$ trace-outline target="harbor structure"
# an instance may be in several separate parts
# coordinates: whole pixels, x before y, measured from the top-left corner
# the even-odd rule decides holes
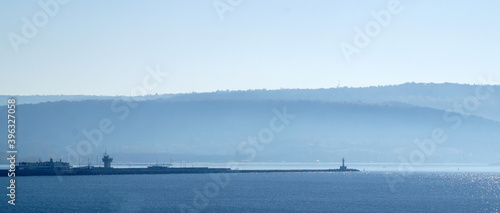
[[[111,168],[111,163],[113,160],[114,159],[110,157],[107,153],[106,151],[103,156],[102,160],[104,164],[104,168],[111,169],[112,167]]]
[[[201,173],[271,173],[294,172],[357,172],[357,169],[350,169],[345,166],[345,160],[342,158],[342,166],[338,169],[277,169],[267,170],[263,169],[253,170],[234,170],[230,168],[189,167],[174,167],[170,164],[158,165],[158,164],[149,166],[146,168],[113,168],[111,165],[113,159],[105,152],[102,158],[104,165],[103,167],[96,167],[91,165],[80,167],[72,167],[67,162],[49,160],[45,162],[21,162],[16,165],[17,169],[16,176],[54,176],[77,175],[108,175],[153,174],[178,174]],[[9,170],[0,170],[0,176],[8,176]]]

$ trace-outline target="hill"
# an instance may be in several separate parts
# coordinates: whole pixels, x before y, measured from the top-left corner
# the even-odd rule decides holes
[[[96,159],[107,149],[109,153],[120,157],[120,162],[141,162],[168,161],[172,158],[178,161],[199,161],[222,162],[238,160],[248,160],[256,162],[314,162],[318,160],[324,162],[336,162],[341,157],[348,157],[353,162],[400,162],[400,157],[407,158],[414,152],[422,149],[415,141],[431,138],[435,128],[441,129],[446,136],[444,142],[435,144],[435,151],[425,157],[425,162],[442,163],[489,163],[500,162],[499,122],[477,116],[454,113],[438,109],[411,105],[407,103],[338,102],[333,100],[287,100],[270,100],[249,98],[237,100],[214,98],[206,100],[202,98],[173,98],[130,102],[107,100],[63,101],[17,105],[17,135],[20,160],[35,160],[53,157],[76,162],[75,152],[80,151],[81,159]],[[98,130],[102,136],[102,142],[94,144],[89,138],[98,138]],[[282,116],[287,113],[295,116],[288,119],[289,123],[283,122]],[[5,153],[6,147],[0,147],[1,153]],[[1,106],[0,111],[6,111],[6,106]],[[5,130],[0,137],[7,138]],[[0,128],[7,128],[4,122]]]

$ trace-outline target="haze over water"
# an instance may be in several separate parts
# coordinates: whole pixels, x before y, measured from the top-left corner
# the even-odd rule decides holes
[[[353,1],[342,0],[310,1],[305,0],[103,1],[38,0],[34,1],[3,1],[0,10],[0,138],[0,177],[1,193],[0,212],[229,212],[500,212],[500,63],[498,59],[500,46],[500,1],[496,0],[375,0]],[[160,167],[163,162],[173,162],[173,168]],[[249,171],[280,169],[285,171]],[[69,176],[49,176],[62,173]],[[347,168],[340,163],[345,159]]]

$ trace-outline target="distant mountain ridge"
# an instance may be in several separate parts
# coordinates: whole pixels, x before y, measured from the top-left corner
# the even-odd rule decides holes
[[[453,110],[455,104],[462,104],[467,98],[476,96],[476,90],[480,87],[488,87],[491,91],[492,96],[481,102],[480,108],[470,114],[494,120],[500,121],[500,85],[476,85],[445,83],[438,84],[434,83],[406,83],[401,85],[381,86],[376,86],[357,88],[344,87],[324,89],[304,89],[260,90],[232,91],[221,91],[206,93],[194,93],[172,94],[150,95],[135,97],[119,96],[102,96],[68,95],[30,96],[17,96],[19,104],[34,104],[46,102],[63,101],[104,100],[128,100],[132,98],[137,101],[154,100],[187,101],[230,100],[276,100],[291,101],[296,100],[359,103],[383,104],[388,103],[403,103],[415,106],[426,107],[444,110]],[[6,100],[10,96],[0,96],[0,100]],[[1,101],[0,106],[5,105],[6,101]]]
[[[80,149],[89,154],[81,156],[82,160],[99,158],[106,148],[110,154],[121,157],[117,162],[152,162],[152,156],[161,162],[168,162],[172,157],[180,161],[192,161],[219,162],[250,160],[256,162],[335,162],[342,157],[348,157],[353,162],[374,162],[399,163],[401,158],[408,158],[414,152],[422,149],[418,142],[431,138],[435,129],[441,129],[446,136],[446,140],[436,145],[431,155],[425,157],[425,163],[500,163],[500,122],[495,120],[499,98],[499,94],[493,93],[487,98],[478,98],[479,104],[469,115],[450,110],[455,103],[462,103],[475,97],[477,86],[446,84],[438,85],[407,84],[390,87],[318,89],[314,90],[292,90],[216,92],[212,93],[151,96],[134,102],[125,102],[118,99],[83,100],[59,101],[31,104],[20,104],[17,109],[19,158],[23,160],[46,159],[50,157],[68,159],[71,152]],[[270,123],[276,116],[276,111],[285,111],[295,116],[280,132],[274,132],[271,142],[257,144],[248,138],[258,138],[263,130],[271,128]],[[85,135],[100,127],[102,120],[113,126],[113,131],[103,134],[102,144],[89,148],[80,145],[89,138]],[[0,148],[2,159],[6,159],[6,146]],[[500,92],[499,86],[492,86],[495,92]],[[0,111],[6,112],[6,106],[1,106]],[[1,123],[0,128],[7,128],[6,123]],[[7,138],[5,130],[0,137]],[[448,89],[435,90],[444,87]]]

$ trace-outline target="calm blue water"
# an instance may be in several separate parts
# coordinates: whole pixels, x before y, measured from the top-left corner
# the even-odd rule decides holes
[[[14,207],[7,204],[8,197],[4,196],[0,205],[0,211],[5,212],[180,212],[180,205],[185,209],[198,210],[202,212],[408,212],[500,212],[500,173],[419,172],[411,173],[383,172],[360,172],[358,173],[294,173],[234,174],[211,177],[207,174],[96,176],[54,177],[17,177],[17,205]],[[391,191],[388,180],[399,180]],[[7,186],[8,178],[0,178],[0,182]],[[8,191],[4,188],[4,195]]]

